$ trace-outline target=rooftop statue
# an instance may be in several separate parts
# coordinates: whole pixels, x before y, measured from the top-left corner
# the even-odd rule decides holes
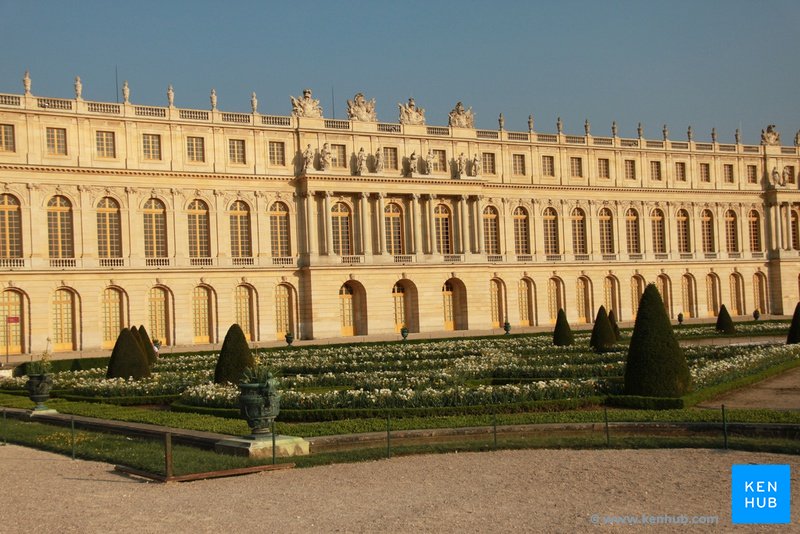
[[[309,89],[303,89],[303,97],[297,98],[290,96],[293,108],[292,115],[298,117],[319,118],[323,118],[323,112],[318,99],[312,98],[312,91]]]
[[[31,79],[30,75],[29,70],[26,70],[24,74],[23,81],[24,90],[26,95],[30,95],[31,93]]]
[[[425,125],[425,109],[416,107],[415,102],[413,98],[409,98],[407,106],[398,102],[399,112],[399,121],[402,124],[417,125]]]
[[[458,101],[454,109],[449,114],[449,126],[453,127],[468,128],[474,128],[474,114],[471,108],[465,109],[462,102]]]
[[[122,90],[123,100],[125,104],[131,103],[130,102],[130,90],[129,85],[127,79],[123,84]]]
[[[780,145],[780,133],[776,129],[775,125],[768,125],[765,131],[762,128],[761,139],[761,143],[764,145],[768,145],[775,146]]]
[[[359,92],[355,95],[353,100],[347,100],[347,111],[349,119],[366,122],[377,122],[377,117],[375,109],[375,98],[367,101],[362,93]]]
[[[77,100],[81,100],[82,98],[82,83],[79,75],[75,77],[74,85],[75,95]]]

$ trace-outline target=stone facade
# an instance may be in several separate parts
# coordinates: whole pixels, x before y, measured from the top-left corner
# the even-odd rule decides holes
[[[300,340],[396,333],[404,324],[413,333],[499,328],[507,320],[515,330],[552,323],[560,306],[572,322],[590,322],[602,303],[622,321],[634,320],[636,303],[646,283],[656,282],[672,317],[712,317],[724,302],[733,315],[790,313],[798,297],[800,266],[800,151],[780,144],[771,126],[760,145],[670,140],[665,126],[659,140],[594,136],[586,122],[584,135],[548,134],[526,131],[484,130],[454,126],[431,126],[401,113],[401,122],[327,119],[309,91],[293,101],[291,116],[259,115],[253,93],[248,114],[217,110],[214,92],[210,110],[180,109],[170,89],[167,107],[133,105],[126,82],[123,103],[85,102],[76,86],[76,99],[34,97],[27,77],[25,95],[0,94],[0,321],[10,316],[0,346],[12,353],[109,349],[122,325],[143,324],[166,345],[203,345],[220,342],[230,324],[238,321],[253,343],[273,341],[292,331]],[[350,108],[374,103],[357,96]]]

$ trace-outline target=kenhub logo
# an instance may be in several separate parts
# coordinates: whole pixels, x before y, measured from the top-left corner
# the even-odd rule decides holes
[[[746,524],[767,524],[790,523],[790,465],[732,465],[732,522]]]

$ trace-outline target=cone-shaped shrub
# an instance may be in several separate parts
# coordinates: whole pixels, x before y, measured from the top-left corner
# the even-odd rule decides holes
[[[793,344],[800,343],[800,303],[799,301],[795,308],[786,343],[789,344]]]
[[[733,322],[729,313],[726,308],[724,304],[720,308],[716,325],[716,329],[718,332],[722,332],[726,334],[734,334],[736,330]]]
[[[590,340],[590,347],[596,352],[605,352],[613,350],[617,339],[604,306],[600,306],[596,316]]]
[[[146,357],[134,335],[130,329],[124,328],[118,337],[111,355],[107,372],[107,378],[142,378],[150,375],[149,368]]]
[[[617,322],[614,310],[613,309],[608,312],[608,318],[614,332],[616,340],[619,341],[621,338],[621,332]]]
[[[145,353],[144,344],[137,327],[131,325],[130,330],[134,338],[138,344],[142,352],[146,355]]]
[[[572,344],[574,340],[574,337],[566,317],[566,315],[563,309],[559,309],[558,312],[557,319],[553,335],[553,344],[556,346],[567,346]]]
[[[648,284],[640,301],[627,357],[624,379],[624,392],[628,395],[663,397],[680,397],[690,389],[690,373],[684,354],[675,337],[658,290],[654,284]]]
[[[142,341],[144,351],[147,357],[149,367],[151,368],[155,363],[157,359],[157,355],[155,352],[152,341],[149,336],[144,326],[140,324],[138,331],[140,337]]]
[[[251,353],[243,332],[241,328],[238,324],[233,324],[229,329],[223,342],[215,370],[215,383],[229,383],[238,384],[242,377],[245,368],[254,366],[254,359]]]

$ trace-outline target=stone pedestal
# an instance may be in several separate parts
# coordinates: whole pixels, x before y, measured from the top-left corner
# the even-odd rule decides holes
[[[273,442],[271,434],[257,437],[249,436],[221,440],[214,445],[216,453],[230,454],[238,456],[247,456],[253,458],[268,458],[272,456],[273,450]],[[281,457],[304,456],[309,454],[309,443],[301,437],[275,435],[275,457]]]

